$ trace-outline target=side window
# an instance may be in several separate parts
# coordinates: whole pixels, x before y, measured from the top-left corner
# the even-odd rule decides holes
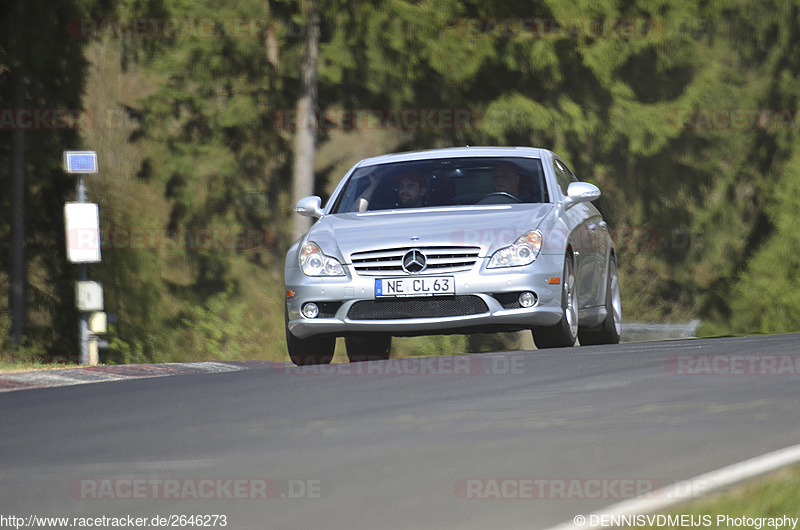
[[[564,169],[570,180],[570,182],[577,182],[579,181],[569,167],[564,164],[560,162],[563,165]]]
[[[567,193],[567,189],[570,183],[573,182],[574,176],[571,179],[570,175],[564,165],[558,160],[554,158],[553,163],[554,170],[560,189],[565,196]]]

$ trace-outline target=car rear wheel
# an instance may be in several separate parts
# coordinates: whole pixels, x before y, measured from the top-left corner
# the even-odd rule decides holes
[[[335,348],[335,337],[313,337],[305,339],[300,339],[294,336],[288,328],[288,313],[285,318],[286,322],[285,331],[287,347],[290,359],[295,364],[299,366],[310,365],[329,364],[332,360]]]
[[[606,300],[605,305],[606,313],[606,317],[601,325],[597,328],[590,331],[579,330],[579,338],[581,345],[616,344],[620,342],[621,326],[621,298],[615,258],[613,256],[609,263]]]
[[[348,359],[352,362],[361,362],[375,360],[385,360],[389,358],[391,349],[392,337],[380,335],[381,336],[353,336],[345,337],[345,343]]]
[[[533,339],[538,349],[574,346],[577,338],[578,328],[578,300],[572,255],[565,255],[564,271],[562,281],[562,317],[560,322],[553,326],[536,326],[532,328]]]

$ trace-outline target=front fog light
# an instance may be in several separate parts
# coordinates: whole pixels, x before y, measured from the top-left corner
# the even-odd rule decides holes
[[[519,303],[522,308],[526,308],[533,307],[536,303],[537,299],[535,294],[530,292],[522,292],[517,299]]]
[[[315,319],[319,314],[319,308],[316,303],[311,302],[306,304],[302,308],[302,312],[303,316],[309,319]]]

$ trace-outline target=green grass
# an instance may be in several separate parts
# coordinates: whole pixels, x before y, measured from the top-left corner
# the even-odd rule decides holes
[[[80,365],[68,363],[59,363],[45,362],[38,358],[21,356],[4,355],[0,357],[0,374],[7,373],[12,373],[43,370],[48,370],[79,367]]]
[[[784,468],[760,478],[677,506],[663,515],[682,515],[693,518],[696,526],[700,520],[700,527],[750,529],[758,528],[758,524],[742,525],[741,518],[758,520],[766,518],[800,517],[800,465]],[[657,528],[661,530],[685,528],[678,526],[638,526],[635,528]],[[718,522],[718,516],[728,516],[735,520],[740,519],[738,527],[736,520],[729,525],[726,518]],[[774,528],[763,523],[761,528]],[[706,521],[710,521],[710,525],[701,524]]]

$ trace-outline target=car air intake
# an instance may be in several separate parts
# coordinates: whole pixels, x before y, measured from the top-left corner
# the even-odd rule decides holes
[[[488,312],[488,307],[480,297],[471,295],[462,295],[453,297],[407,298],[387,300],[366,300],[357,302],[349,309],[348,316],[351,320],[395,320],[406,319],[452,317],[482,314]]]

